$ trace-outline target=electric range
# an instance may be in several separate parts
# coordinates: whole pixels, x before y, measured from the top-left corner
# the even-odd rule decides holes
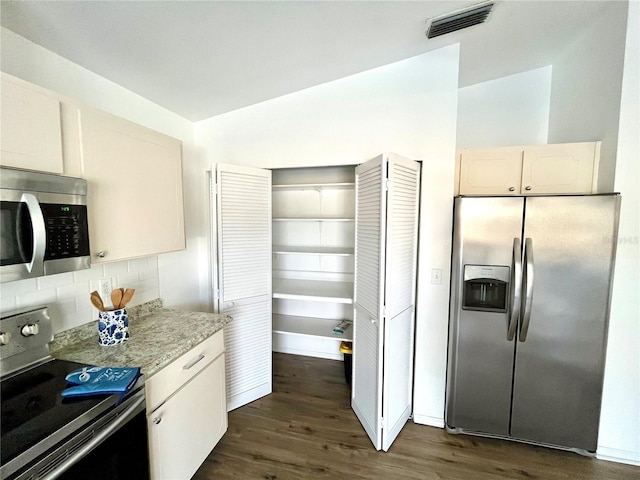
[[[107,457],[111,456],[111,471],[103,478],[122,478],[112,473],[122,464],[132,461],[140,478],[148,477],[148,462],[144,394],[144,377],[140,378],[123,399],[118,395],[105,395],[63,400],[60,393],[68,386],[64,376],[87,365],[53,358],[49,354],[48,343],[53,339],[51,322],[48,307],[11,312],[0,319],[1,425],[0,479],[57,478],[65,473],[82,468],[89,472],[89,478],[99,478],[101,465],[82,465],[83,461],[134,417],[138,417],[136,434],[128,433],[124,442],[118,441],[127,448],[114,457],[111,451]]]

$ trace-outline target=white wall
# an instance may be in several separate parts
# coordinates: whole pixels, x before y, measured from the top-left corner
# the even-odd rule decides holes
[[[194,147],[192,123],[146,99],[27,40],[2,27],[0,32],[2,45],[0,61],[1,70],[86,105],[92,106],[177,138],[183,141],[183,173],[185,185],[185,223],[187,242],[187,251],[161,255],[139,262],[117,262],[72,275],[57,275],[44,280],[4,284],[0,293],[0,307],[3,311],[44,302],[59,304],[67,317],[63,325],[58,325],[56,331],[94,320],[91,309],[84,309],[89,302],[90,281],[107,275],[117,281],[122,278],[129,282],[137,281],[130,275],[142,275],[146,283],[140,284],[141,290],[134,298],[133,306],[150,295],[160,296],[168,306],[185,307],[201,310],[209,310],[208,270],[200,268],[203,263],[208,265],[208,218],[206,198],[204,156]],[[143,296],[143,289],[153,292]],[[72,299],[76,306],[72,312]]]
[[[598,451],[598,457],[624,461],[640,465],[640,265],[640,108],[640,3],[630,1],[623,81],[615,181],[615,191],[621,192],[622,202],[610,321],[609,334]]]
[[[458,45],[443,49],[385,66],[196,123],[196,143],[209,153],[211,162],[233,163],[266,168],[347,164],[359,164],[384,152],[391,151],[410,158],[423,160],[422,206],[416,349],[416,385],[414,411],[415,421],[443,426],[446,365],[452,200],[451,195],[454,167],[458,66]],[[442,269],[442,285],[430,285],[430,268]]]
[[[620,107],[620,98],[625,40],[625,29],[617,27],[626,24],[627,2],[613,1],[607,3],[603,13],[583,35],[580,39],[560,53],[553,63],[553,72],[548,143],[592,141],[602,140],[601,165],[598,184],[599,191],[613,191]]]
[[[529,71],[466,87],[459,90],[457,130],[457,148],[477,148],[518,145],[543,144],[547,143],[549,119],[552,67],[547,66]]]

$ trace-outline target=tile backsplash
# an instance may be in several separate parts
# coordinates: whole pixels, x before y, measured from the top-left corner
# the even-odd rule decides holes
[[[89,269],[43,277],[0,284],[0,312],[4,314],[14,310],[45,305],[49,306],[55,333],[79,326],[97,319],[97,310],[92,306],[89,296],[91,291],[98,290],[101,280],[110,279],[113,288],[135,288],[136,292],[129,306],[139,305],[159,297],[158,265],[157,256],[142,258],[93,266]],[[106,298],[104,304],[111,304],[110,299]]]

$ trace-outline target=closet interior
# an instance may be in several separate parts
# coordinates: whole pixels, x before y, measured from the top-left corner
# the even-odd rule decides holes
[[[339,346],[342,341],[352,341],[354,260],[355,196],[355,166],[331,166],[321,167],[276,169],[272,170],[273,312],[273,351],[324,358],[342,360]]]

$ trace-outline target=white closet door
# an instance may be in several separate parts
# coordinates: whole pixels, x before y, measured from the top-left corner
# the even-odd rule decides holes
[[[272,348],[271,321],[272,293],[271,188],[271,171],[232,165],[218,164],[216,175],[216,199],[218,262],[218,312],[230,314],[233,319],[225,328],[227,396],[227,409],[232,410],[270,393],[272,389]]]
[[[352,408],[378,451],[382,448],[382,393],[383,381],[382,374],[384,317],[383,313],[384,297],[385,238],[386,204],[385,179],[387,175],[385,158],[381,156],[357,167],[356,172],[355,259],[354,292],[354,338],[352,396]]]
[[[354,360],[352,407],[377,450],[388,450],[412,412],[413,351],[419,191],[419,164],[392,154],[379,157],[356,168],[356,223],[354,313]]]
[[[391,153],[388,158],[388,178],[386,234],[385,302],[383,382],[383,429],[382,449],[387,451],[411,415],[412,409],[414,326],[416,283],[420,165],[416,162],[405,159]]]

